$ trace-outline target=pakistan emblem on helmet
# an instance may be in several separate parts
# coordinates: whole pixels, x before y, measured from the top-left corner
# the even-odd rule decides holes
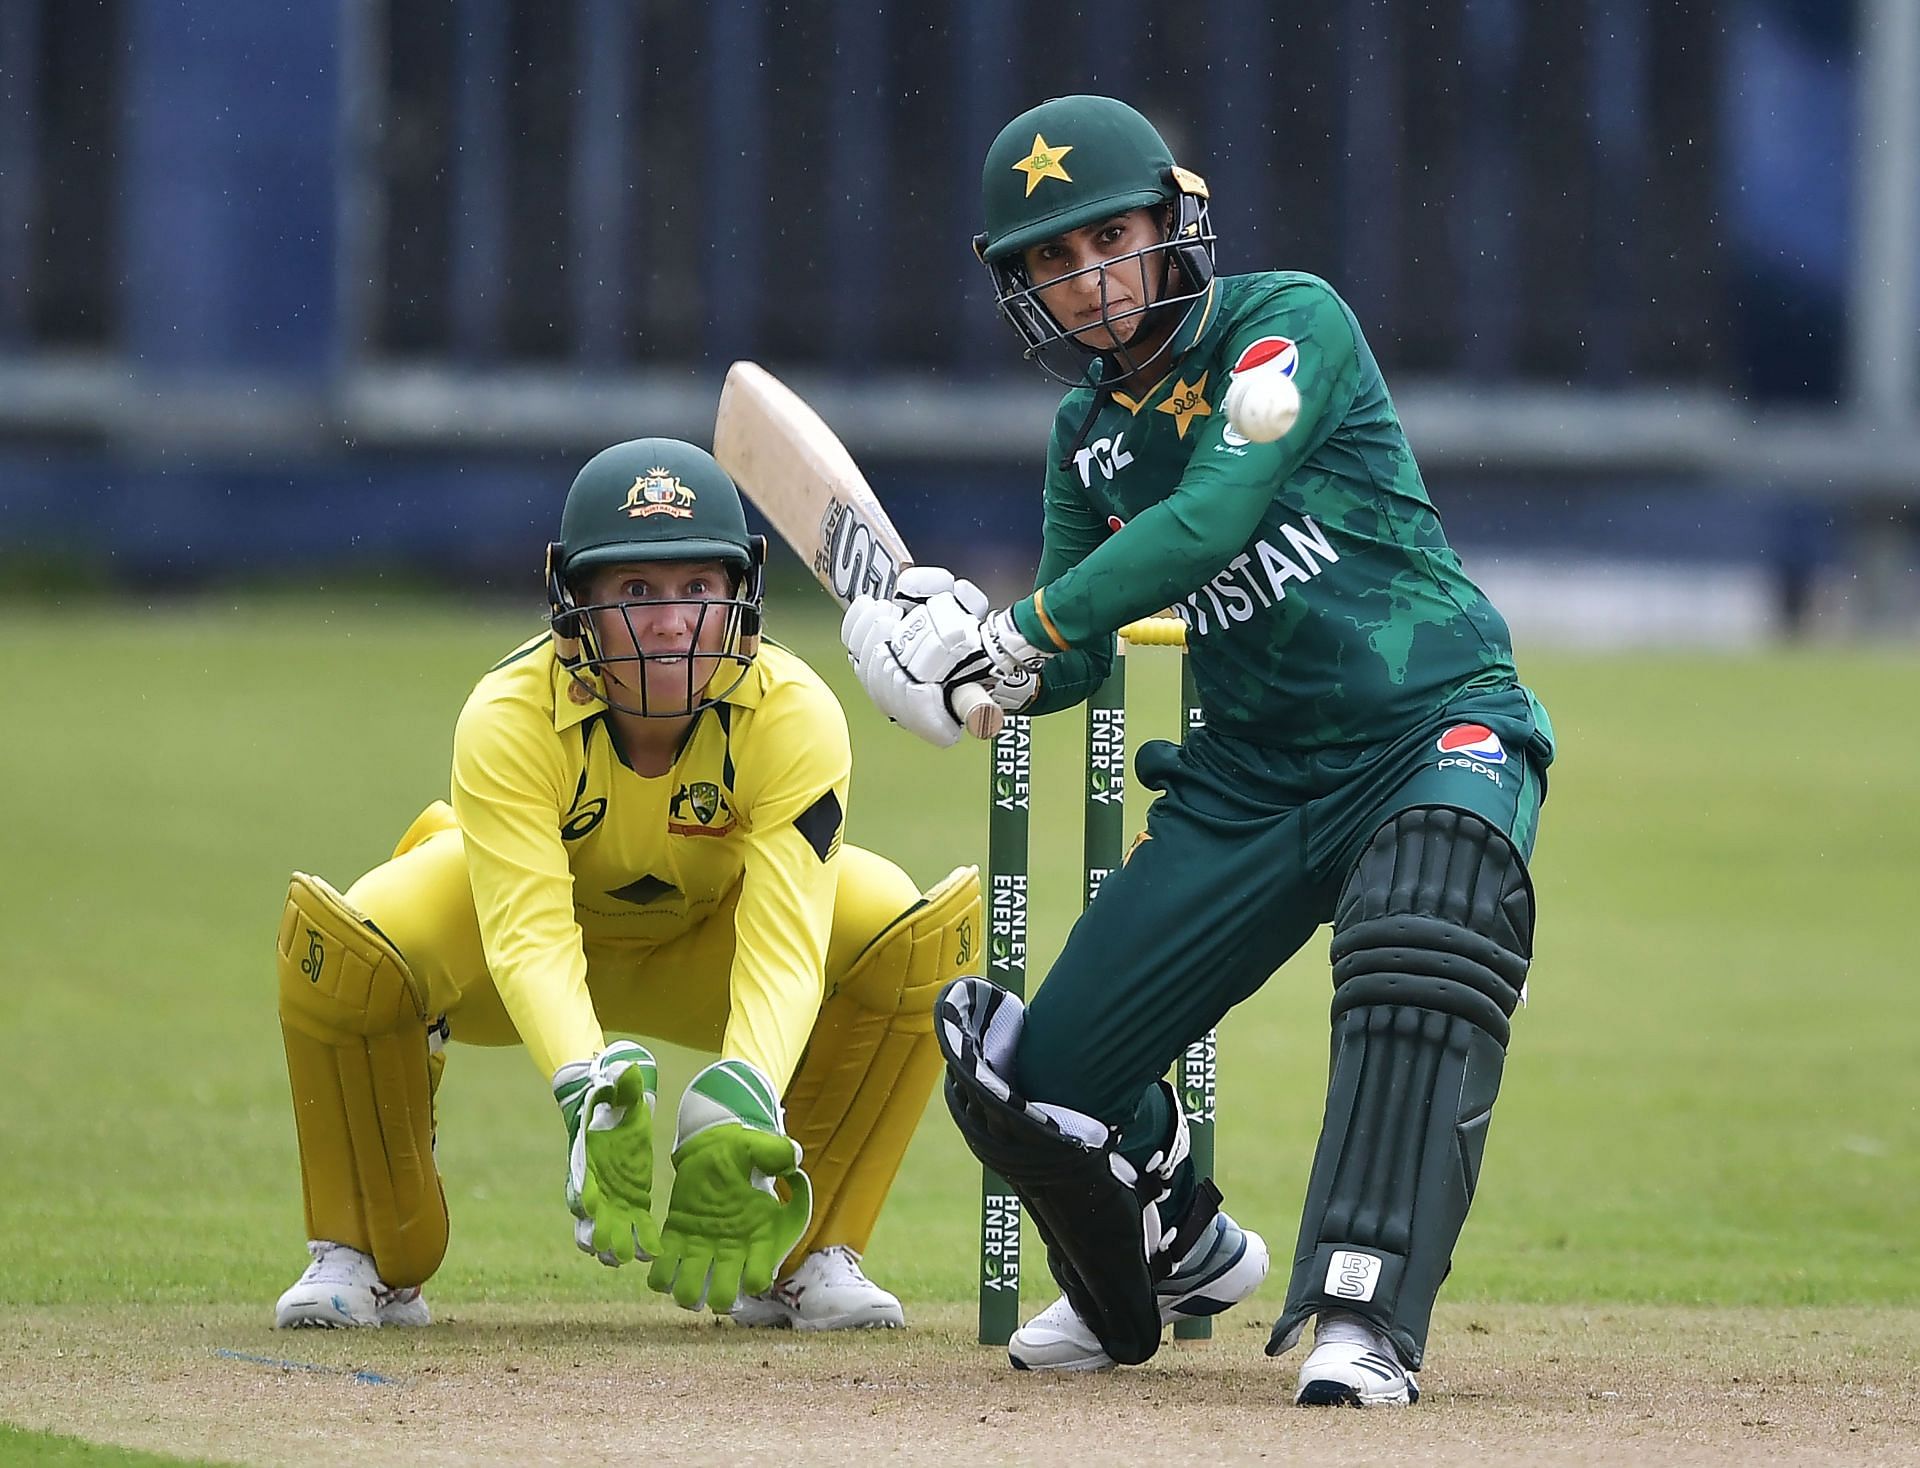
[[[694,491],[689,488],[665,466],[654,466],[636,478],[629,491],[623,508],[629,516],[643,518],[662,514],[677,518],[689,518],[693,515]]]

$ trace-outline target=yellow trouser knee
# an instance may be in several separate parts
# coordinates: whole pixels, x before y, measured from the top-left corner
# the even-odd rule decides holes
[[[438,1268],[449,1238],[447,1212],[432,1151],[432,1093],[440,1056],[430,1055],[425,997],[399,953],[321,879],[295,872],[278,936],[279,1008],[295,1111],[309,1237],[346,1244],[372,1255],[384,1283],[397,1287],[421,1284]]]
[[[957,869],[881,930],[855,959],[827,998],[786,1098],[789,1130],[802,1147],[815,1198],[813,1221],[783,1268],[791,1269],[816,1249],[837,1243],[863,1251],[942,1066],[932,1027],[932,1012],[939,990],[977,961],[981,929],[979,872],[972,866]]]

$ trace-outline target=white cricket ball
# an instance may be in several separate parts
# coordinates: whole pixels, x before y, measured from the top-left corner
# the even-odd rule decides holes
[[[1261,366],[1236,373],[1229,386],[1225,402],[1226,417],[1234,431],[1249,441],[1262,443],[1272,442],[1284,436],[1296,422],[1302,406],[1300,394],[1291,377],[1273,366]]]

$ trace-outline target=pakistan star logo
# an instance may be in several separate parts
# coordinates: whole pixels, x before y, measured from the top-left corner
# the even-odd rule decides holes
[[[1042,179],[1051,178],[1070,183],[1072,179],[1060,161],[1073,149],[1073,144],[1050,148],[1042,134],[1036,133],[1032,150],[1029,156],[1013,165],[1013,169],[1026,174],[1025,196],[1030,197]]]
[[[1159,404],[1157,410],[1174,417],[1177,428],[1177,437],[1183,439],[1194,417],[1211,416],[1212,408],[1203,395],[1206,387],[1208,374],[1202,373],[1197,382],[1188,385],[1183,376],[1177,380],[1166,401]]]
[[[676,518],[691,518],[695,492],[688,488],[665,466],[655,466],[636,478],[622,507],[630,517],[646,517],[663,514]]]

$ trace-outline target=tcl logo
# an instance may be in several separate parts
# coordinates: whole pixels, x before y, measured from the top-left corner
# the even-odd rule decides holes
[[[1097,465],[1104,479],[1112,481],[1118,472],[1133,462],[1133,456],[1123,448],[1124,431],[1109,438],[1104,437],[1094,440],[1075,454],[1074,461],[1084,487],[1091,487],[1092,467]]]

